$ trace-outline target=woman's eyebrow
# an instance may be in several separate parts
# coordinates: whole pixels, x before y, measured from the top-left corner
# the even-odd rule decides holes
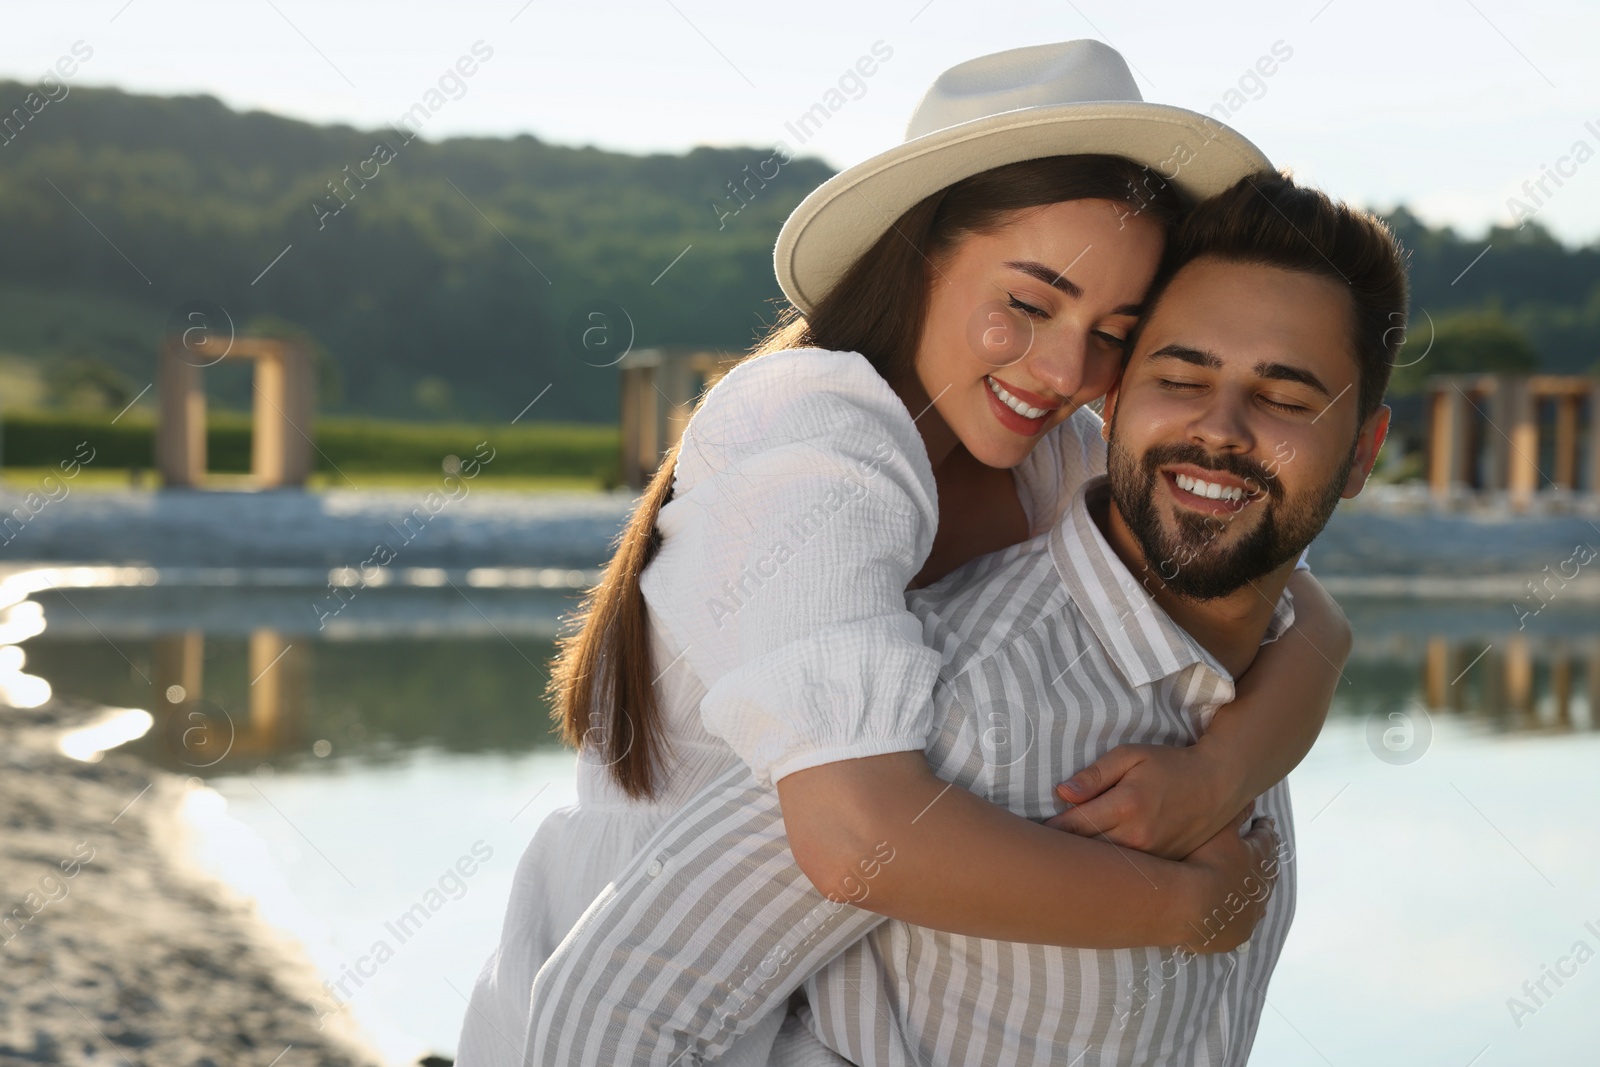
[[[1007,261],[1004,266],[1034,278],[1054,288],[1075,299],[1081,299],[1084,294],[1082,288],[1064,276],[1064,271],[1057,271],[1044,264],[1034,261]],[[1126,304],[1113,309],[1111,315],[1143,316],[1144,304]]]
[[[1083,289],[1070,280],[1064,277],[1064,271],[1056,271],[1045,265],[1036,261],[1008,261],[1004,266],[1030,276],[1076,299],[1082,299]]]

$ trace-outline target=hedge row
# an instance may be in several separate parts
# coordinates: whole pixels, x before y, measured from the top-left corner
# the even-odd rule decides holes
[[[619,432],[617,427],[547,423],[486,425],[400,422],[358,418],[323,417],[316,421],[314,466],[318,471],[437,472],[447,455],[470,458],[479,442],[487,441],[496,452],[484,474],[590,477],[614,485],[619,467]],[[0,461],[6,466],[33,467],[54,466],[74,455],[82,441],[94,449],[93,467],[150,468],[154,465],[154,419],[147,413],[131,412],[113,423],[111,413],[12,412],[4,414]],[[234,413],[212,413],[207,420],[208,469],[220,472],[247,472],[250,467],[251,433],[249,417]]]

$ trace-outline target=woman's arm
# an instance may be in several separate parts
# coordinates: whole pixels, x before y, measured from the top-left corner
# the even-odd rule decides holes
[[[795,772],[776,783],[794,862],[822,893],[909,923],[981,938],[1084,948],[1116,948],[1147,945],[1188,946],[1194,951],[1227,951],[1248,939],[1276,873],[1276,837],[1270,828],[1258,827],[1241,839],[1242,811],[1182,864],[1048,829],[935,776],[921,751],[845,760]],[[1246,901],[1220,930],[1200,931],[1200,924],[1232,894]]]
[[[1239,679],[1234,701],[1218,709],[1206,732],[1194,746],[1123,745],[1112,750],[1057,788],[1062,799],[1076,806],[1046,822],[1046,826],[1085,835],[1101,835],[1113,843],[1171,858],[1183,857],[1215,834],[1243,805],[1287,776],[1309,751],[1320,732],[1351,647],[1351,631],[1344,613],[1308,571],[1296,570],[1288,582],[1294,597],[1295,622],[1279,639],[1263,646],[1249,670]]]
[[[800,983],[893,914],[916,915],[949,929],[998,934],[1021,923],[974,912],[1025,909],[1033,916],[1026,940],[1081,938],[1085,944],[1133,946],[1189,940],[1201,952],[1229,948],[1249,932],[1279,862],[1274,835],[1262,827],[1241,840],[1233,829],[1181,864],[1125,852],[1108,844],[1045,829],[932,776],[922,752],[903,752],[797,771],[779,780],[779,791],[756,782],[747,766],[734,766],[672,816],[589,908],[538,972],[532,989],[530,1025],[525,1035],[525,1064],[592,1067],[683,1062],[685,1052],[712,1060],[768,1013],[780,1010]],[[779,793],[787,793],[802,825],[800,842],[788,837]],[[1132,897],[1141,920],[1118,917]],[[1095,913],[1119,934],[1083,917]],[[805,872],[790,849],[806,852]]]

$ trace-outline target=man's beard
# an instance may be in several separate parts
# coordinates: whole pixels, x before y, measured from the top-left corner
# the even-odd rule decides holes
[[[1175,595],[1202,602],[1226,596],[1296,558],[1322,530],[1342,497],[1342,491],[1355,460],[1355,443],[1334,477],[1321,488],[1287,496],[1281,482],[1259,463],[1234,455],[1213,455],[1195,443],[1176,443],[1154,446],[1137,459],[1119,443],[1114,421],[1107,455],[1111,497],[1123,520],[1140,545],[1147,565]],[[1171,534],[1163,525],[1154,499],[1161,466],[1179,463],[1234,474],[1263,496],[1234,514],[1202,515],[1183,510],[1175,511],[1177,530]],[[1263,510],[1254,527],[1229,548],[1220,544],[1221,537],[1236,517],[1255,507]]]

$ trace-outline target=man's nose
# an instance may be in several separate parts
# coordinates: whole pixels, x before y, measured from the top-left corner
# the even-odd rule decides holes
[[[1189,429],[1191,439],[1214,452],[1249,453],[1256,445],[1249,417],[1249,398],[1232,390],[1218,389],[1206,397],[1201,408],[1191,421]]]

